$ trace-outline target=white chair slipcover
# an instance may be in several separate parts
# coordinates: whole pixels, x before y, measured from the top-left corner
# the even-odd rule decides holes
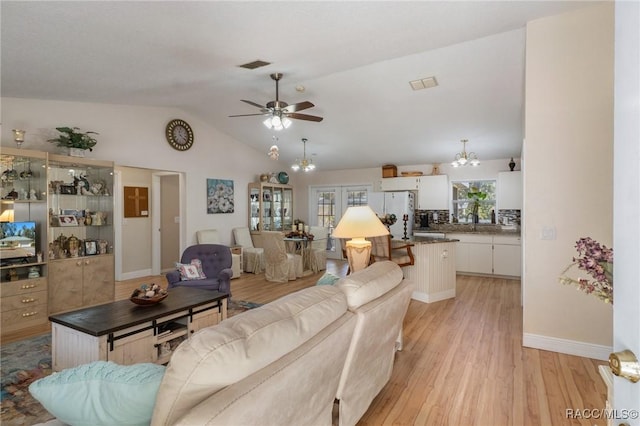
[[[311,242],[310,253],[310,262],[311,268],[314,273],[326,269],[327,257],[327,250],[326,250],[328,235],[328,228],[319,226],[310,226],[309,231],[314,237],[313,241]]]
[[[277,231],[262,231],[265,260],[265,277],[267,281],[278,282],[286,282],[303,276],[303,264],[301,255],[295,254],[287,253],[282,233]]]
[[[238,227],[233,229],[233,233],[236,245],[241,246],[243,255],[243,271],[258,274],[263,272],[265,267],[264,250],[263,248],[258,248],[254,247],[248,227]]]

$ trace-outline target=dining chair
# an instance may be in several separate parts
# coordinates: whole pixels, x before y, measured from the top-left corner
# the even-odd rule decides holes
[[[328,228],[319,226],[310,226],[309,231],[314,237],[309,248],[309,255],[311,268],[314,273],[326,269],[327,257],[327,250]]]
[[[217,229],[207,229],[203,230],[196,231],[196,238],[198,244],[221,244],[219,236]],[[232,268],[233,274],[232,279],[239,278],[241,274],[242,269],[241,260],[241,255],[232,253]]]
[[[265,266],[265,277],[267,281],[276,282],[285,282],[296,279],[303,276],[303,265],[302,256],[298,254],[287,253],[284,241],[284,237],[282,233],[277,231],[263,231],[262,234],[264,250]]]
[[[248,227],[238,227],[232,229],[236,245],[242,246],[243,268],[244,271],[256,274],[262,273],[265,267],[264,250],[263,248],[258,248],[254,247]]]
[[[385,260],[389,260],[394,262],[401,266],[407,266],[414,265],[414,256],[411,248],[414,244],[404,241],[392,240],[391,235],[382,235],[384,236],[370,237],[366,239],[372,241],[371,262]]]

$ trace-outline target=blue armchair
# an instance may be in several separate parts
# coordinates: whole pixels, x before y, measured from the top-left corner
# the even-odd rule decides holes
[[[230,286],[230,282],[232,275],[232,258],[230,250],[228,246],[216,244],[198,244],[186,248],[182,255],[180,263],[186,264],[190,264],[193,259],[199,259],[202,264],[202,269],[206,278],[204,279],[181,280],[181,275],[179,271],[171,271],[166,274],[169,289],[181,286],[199,288],[227,293],[231,296]]]

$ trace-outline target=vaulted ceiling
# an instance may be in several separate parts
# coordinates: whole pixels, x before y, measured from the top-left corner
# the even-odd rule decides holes
[[[181,108],[264,155],[277,136],[281,160],[291,161],[302,153],[301,138],[308,138],[307,151],[322,170],[370,167],[391,163],[398,165],[449,162],[461,146],[460,139],[469,139],[468,149],[484,160],[520,156],[523,134],[525,22],[593,4],[579,1],[338,1],[258,1],[254,2],[222,1],[131,2],[109,1],[63,2],[51,1],[1,2],[1,96]],[[275,84],[268,75],[277,72],[285,74],[280,83],[280,99],[290,104],[310,100],[316,106],[302,112],[325,117],[320,123],[295,120],[290,128],[279,132],[267,130],[260,117],[231,118],[227,116],[260,112],[241,98],[263,105],[275,99]],[[438,86],[414,92],[408,82],[434,76]],[[258,59],[271,63],[251,71],[238,66]],[[216,141],[198,139],[198,143],[212,143]]]

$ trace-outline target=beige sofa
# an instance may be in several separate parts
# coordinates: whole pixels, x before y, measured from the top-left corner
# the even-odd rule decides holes
[[[413,288],[403,277],[401,269],[393,262],[383,261],[341,279],[333,285],[320,285],[302,290],[199,331],[178,347],[162,377],[153,408],[152,425],[304,425],[355,425],[391,376],[398,338]],[[49,426],[62,424],[56,420],[45,423]]]
[[[296,292],[264,306],[233,317],[216,326],[201,330],[175,352],[165,374],[156,399],[152,425],[230,425],[331,425],[336,419],[331,416],[337,399],[340,425],[351,425],[356,423],[388,380],[392,371],[396,342],[413,288],[402,278],[402,270],[394,262],[378,262],[368,268],[341,279],[333,286],[317,286]]]

